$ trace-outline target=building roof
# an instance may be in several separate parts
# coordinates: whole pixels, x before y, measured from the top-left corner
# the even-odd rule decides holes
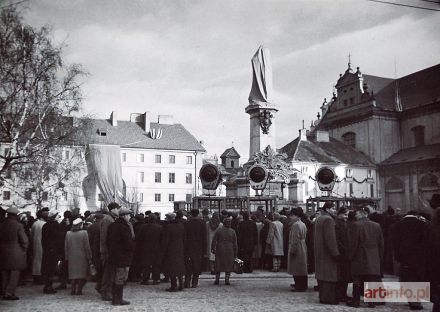
[[[230,158],[240,158],[240,156],[238,152],[236,151],[234,147],[232,147],[225,150],[220,157],[222,159],[227,157]]]
[[[92,119],[86,133],[85,144],[102,144],[119,145],[123,148],[161,149],[170,150],[184,150],[206,152],[206,151],[197,139],[180,124],[170,124],[150,123],[150,130],[155,129],[156,133],[160,129],[163,135],[157,139],[153,139],[149,132],[145,132],[139,123],[127,121],[118,121],[116,126],[112,126],[109,120],[103,119]],[[98,131],[105,131],[107,136],[100,136]]]
[[[401,150],[391,156],[382,162],[381,165],[391,165],[408,163],[412,162],[430,160],[435,159],[440,160],[440,142],[439,144],[425,145]]]
[[[374,166],[374,164],[367,156],[347,145],[333,138],[330,138],[329,142],[317,142],[315,137],[311,136],[307,136],[307,141],[296,139],[280,149],[279,152],[287,154],[288,160],[295,162],[312,162],[330,164],[345,164],[363,166]]]
[[[374,95],[378,106],[387,110],[396,110],[395,104],[396,90],[398,91],[403,110],[414,108],[437,102],[440,103],[440,85],[439,81],[440,75],[440,64],[433,66],[395,80],[372,76],[364,75],[364,81],[366,81],[370,90],[374,91]]]

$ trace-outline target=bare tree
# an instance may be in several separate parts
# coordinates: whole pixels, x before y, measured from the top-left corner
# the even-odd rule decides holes
[[[23,19],[17,9],[17,5],[8,5],[0,9],[0,144],[5,146],[4,152],[0,154],[0,183],[5,184],[4,178],[10,170],[19,171],[27,166],[35,166],[49,160],[48,156],[55,146],[73,144],[77,134],[78,126],[75,122],[66,122],[66,117],[71,116],[79,111],[82,98],[79,80],[86,75],[79,64],[67,65],[62,60],[62,46],[53,45],[50,38],[50,30],[47,26],[37,29],[23,23]]]

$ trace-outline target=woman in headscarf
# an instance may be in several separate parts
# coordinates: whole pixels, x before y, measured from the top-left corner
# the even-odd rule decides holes
[[[215,255],[211,250],[212,241],[215,234],[219,228],[223,227],[223,225],[220,221],[220,217],[218,212],[214,212],[212,215],[211,219],[207,222],[207,249],[206,249],[208,254],[209,266],[211,273],[211,274],[215,274]]]
[[[92,262],[92,255],[87,231],[83,229],[83,221],[80,217],[73,221],[71,230],[66,233],[65,242],[65,258],[68,263],[68,268],[69,278],[71,281],[71,295],[82,295],[82,289],[86,282],[87,274],[89,266]]]
[[[230,274],[233,269],[234,260],[237,256],[238,248],[237,241],[237,237],[235,231],[231,227],[231,219],[226,217],[223,221],[224,226],[218,229],[213,238],[211,248],[211,252],[215,254],[215,268],[216,276],[214,284],[219,286],[219,281],[221,272],[225,272],[225,285],[230,285]]]

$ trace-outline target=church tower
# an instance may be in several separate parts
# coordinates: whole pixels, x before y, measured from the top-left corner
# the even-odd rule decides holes
[[[253,71],[253,78],[251,91],[248,99],[249,105],[245,108],[245,112],[250,115],[250,142],[249,159],[252,159],[255,154],[262,151],[269,145],[273,151],[276,151],[275,124],[274,119],[278,110],[272,100],[272,70],[270,60],[270,51],[261,45],[251,60]]]

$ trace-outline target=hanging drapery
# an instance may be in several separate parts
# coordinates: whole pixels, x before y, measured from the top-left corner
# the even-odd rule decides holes
[[[106,145],[90,144],[88,147],[88,155],[87,160],[89,175],[95,176],[94,177],[106,207],[111,202],[115,202],[126,205],[128,202],[123,193],[122,167],[121,166],[120,146],[116,145]]]

